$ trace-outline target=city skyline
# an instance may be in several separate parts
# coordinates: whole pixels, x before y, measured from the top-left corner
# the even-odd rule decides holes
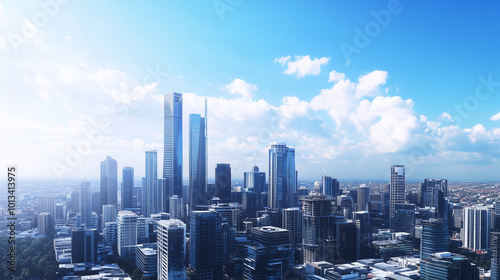
[[[24,179],[64,179],[98,178],[100,161],[108,155],[117,160],[119,171],[125,166],[135,167],[137,179],[143,177],[145,168],[142,156],[146,150],[164,150],[164,93],[183,92],[183,158],[188,160],[188,116],[193,113],[202,114],[205,97],[212,111],[208,118],[208,171],[222,161],[231,164],[234,179],[243,179],[243,173],[256,164],[266,171],[267,150],[272,142],[285,142],[296,149],[296,168],[299,172],[299,180],[318,180],[324,172],[337,179],[388,179],[387,166],[397,164],[406,165],[407,180],[442,177],[451,180],[499,180],[500,151],[499,72],[492,61],[498,61],[500,41],[491,35],[500,32],[494,12],[499,3],[450,7],[444,3],[424,3],[409,1],[392,1],[394,5],[366,2],[360,7],[351,3],[302,4],[277,2],[265,9],[257,2],[244,1],[222,13],[210,4],[154,3],[147,7],[132,3],[120,5],[112,1],[99,8],[93,3],[62,3],[42,26],[34,15],[47,12],[40,6],[27,7],[16,3],[2,3],[0,30],[7,31],[0,38],[0,57],[5,66],[1,73],[5,80],[0,86],[0,93],[5,102],[1,105],[2,165],[17,164]],[[441,22],[442,10],[453,9],[446,17],[446,23],[437,27],[433,22]],[[254,21],[250,14],[261,14],[259,23],[249,28],[246,23]],[[188,165],[184,159],[182,178],[188,178]],[[111,40],[107,34],[120,34],[124,27],[128,32]],[[166,17],[182,24],[160,24]],[[87,13],[95,14],[95,21],[84,18]],[[37,31],[26,38],[26,33],[29,28]],[[117,11],[114,15],[105,14],[104,9]],[[157,162],[165,162],[160,151]],[[424,12],[429,20],[420,17]]]

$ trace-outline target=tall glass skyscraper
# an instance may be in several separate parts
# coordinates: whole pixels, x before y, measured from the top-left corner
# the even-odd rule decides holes
[[[255,208],[253,213],[247,213],[251,217],[255,217],[255,211],[259,211],[263,209],[266,203],[263,199],[263,192],[267,194],[267,190],[265,188],[266,179],[265,176],[265,172],[259,172],[259,168],[256,166],[254,166],[251,172],[244,172],[244,187],[250,192],[255,192],[255,206],[251,209]],[[249,203],[253,203],[253,201],[249,201]]]
[[[79,193],[79,210],[81,217],[81,223],[85,223],[85,226],[89,228],[91,227],[92,216],[92,204],[90,187],[90,183],[88,182],[83,182],[80,184]]]
[[[158,280],[175,279],[185,279],[185,273],[184,262],[186,254],[186,226],[182,221],[176,219],[162,220],[158,221],[158,253]]]
[[[206,162],[206,118],[202,117],[198,114],[190,114],[189,117],[190,124],[189,139],[189,179],[190,201],[190,208],[191,210],[195,209],[196,205],[207,203],[206,190],[207,179]]]
[[[279,209],[295,207],[297,206],[296,198],[297,199],[296,173],[295,166],[295,149],[293,148],[287,147],[285,143],[279,143],[275,144],[272,144],[269,153],[269,190],[268,192],[269,208],[274,209]]]
[[[142,214],[147,217],[153,214],[159,213],[163,211],[163,191],[164,179],[158,179],[157,174],[157,150],[152,150],[150,151],[146,151],[145,170],[145,177],[143,177],[142,190],[143,193],[142,198],[142,202],[141,206],[142,210]]]
[[[133,167],[124,167],[122,171],[122,182],[121,203],[121,209],[133,208],[133,199],[134,177],[134,171]]]
[[[103,205],[109,205],[107,204],[113,205],[117,208],[117,163],[114,159],[109,156],[107,156],[105,160],[101,162],[100,179],[100,200],[99,213],[101,210]]]
[[[168,201],[171,196],[175,195],[182,196],[183,149],[182,126],[182,93],[166,93],[164,99],[164,151],[163,178],[165,179],[166,189],[164,193],[164,200],[165,209],[162,211],[169,211],[167,208],[169,204]]]
[[[395,208],[395,204],[403,204],[406,202],[405,191],[405,169],[403,165],[391,165],[390,198],[390,218],[394,218]]]
[[[225,203],[229,203],[231,199],[231,169],[230,164],[221,164],[216,164],[215,175],[215,189],[213,195],[219,197],[221,202]]]

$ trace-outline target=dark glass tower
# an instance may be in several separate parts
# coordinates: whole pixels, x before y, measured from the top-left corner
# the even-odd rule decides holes
[[[134,169],[131,167],[124,167],[122,171],[122,182],[121,203],[121,209],[133,208],[133,199],[134,177]]]
[[[163,203],[164,207],[163,211],[169,211],[168,206],[169,205],[168,201],[171,196],[175,195],[182,196],[182,183],[183,161],[183,144],[182,121],[182,93],[166,93],[164,99],[164,152],[163,173],[163,177],[165,180],[164,202]]]
[[[190,114],[189,117],[190,122],[189,141],[190,144],[189,149],[189,178],[190,200],[190,209],[194,210],[197,205],[202,205],[208,202],[206,191],[207,178],[206,167],[206,119],[198,114]]]
[[[422,259],[430,257],[435,253],[441,252],[445,252],[449,250],[449,239],[447,223],[441,219],[431,219],[427,221],[422,221],[421,251],[420,258]]]
[[[93,229],[86,229],[84,230],[73,230],[71,237],[71,245],[72,249],[71,260],[72,263],[95,263],[97,260],[97,248],[98,234],[97,230]]]
[[[223,262],[222,229],[222,220],[219,214],[211,211],[192,211],[190,221],[190,249],[189,262],[191,267],[194,271],[188,271],[188,277],[194,279],[208,279],[221,280],[223,277],[222,268]]]
[[[100,179],[100,205],[98,214],[100,214],[103,205],[109,205],[107,204],[113,205],[117,208],[117,163],[114,159],[109,156],[107,156],[105,160],[101,162]]]
[[[221,202],[225,203],[229,203],[231,199],[231,169],[230,164],[224,164],[220,163],[222,164],[217,164],[215,171],[215,189],[213,195],[219,197]]]
[[[255,211],[259,211],[263,209],[264,205],[266,205],[265,201],[262,200],[263,196],[263,192],[267,194],[265,187],[265,172],[259,172],[259,168],[256,166],[254,166],[251,172],[244,172],[244,187],[250,192],[255,193],[255,201],[248,201],[255,203],[255,207],[249,207],[250,208],[255,208]],[[251,213],[248,213],[249,217],[255,217],[255,212]]]

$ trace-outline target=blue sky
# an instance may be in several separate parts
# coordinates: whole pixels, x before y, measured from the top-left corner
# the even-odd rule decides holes
[[[25,178],[95,178],[99,176],[99,162],[109,155],[118,160],[119,167],[134,166],[137,179],[144,174],[144,150],[157,149],[162,163],[162,94],[169,91],[184,92],[184,115],[203,112],[203,98],[208,97],[209,117],[209,175],[212,179],[216,163],[227,162],[233,166],[233,178],[238,179],[255,164],[267,171],[267,150],[272,142],[283,141],[297,150],[296,164],[300,179],[318,179],[325,172],[339,179],[388,179],[390,164],[406,164],[408,179],[439,177],[454,180],[500,180],[500,156],[500,41],[499,2],[488,1],[479,5],[471,1],[453,5],[432,1],[259,1],[237,0],[181,1],[118,1],[52,1],[4,2],[0,4],[0,96],[1,161],[3,165],[17,164]],[[185,148],[184,176],[187,180],[188,154]],[[184,143],[187,148],[188,126],[184,122]],[[103,129],[98,123],[109,124],[113,129]]]

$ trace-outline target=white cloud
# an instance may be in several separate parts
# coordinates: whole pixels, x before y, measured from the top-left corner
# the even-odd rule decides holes
[[[380,91],[379,86],[380,86],[386,83],[387,75],[386,71],[375,70],[375,71],[369,73],[360,77],[358,81],[358,84],[356,88],[356,96],[359,98],[367,96],[373,97],[374,96],[380,95]]]
[[[330,72],[329,77],[329,82],[337,82],[345,79],[345,75],[346,74],[337,72],[334,70]]]
[[[447,121],[451,121],[452,118],[450,114],[446,112],[443,112],[438,118],[438,120],[442,121],[447,120]]]
[[[329,62],[329,58],[324,57],[320,58],[314,58],[312,61],[309,55],[303,56],[295,56],[295,61],[290,61],[290,56],[284,57],[279,58],[274,61],[282,64],[282,66],[287,65],[287,69],[284,72],[284,74],[292,75],[295,74],[297,78],[301,78],[307,75],[319,75],[321,72],[321,66],[325,65]]]
[[[496,114],[491,117],[490,120],[495,121],[496,121],[500,120],[500,112]]]
[[[239,95],[245,100],[250,101],[252,100],[253,92],[254,92],[258,89],[256,85],[246,83],[244,80],[240,79],[235,79],[229,84],[224,86],[228,93],[232,95]]]

